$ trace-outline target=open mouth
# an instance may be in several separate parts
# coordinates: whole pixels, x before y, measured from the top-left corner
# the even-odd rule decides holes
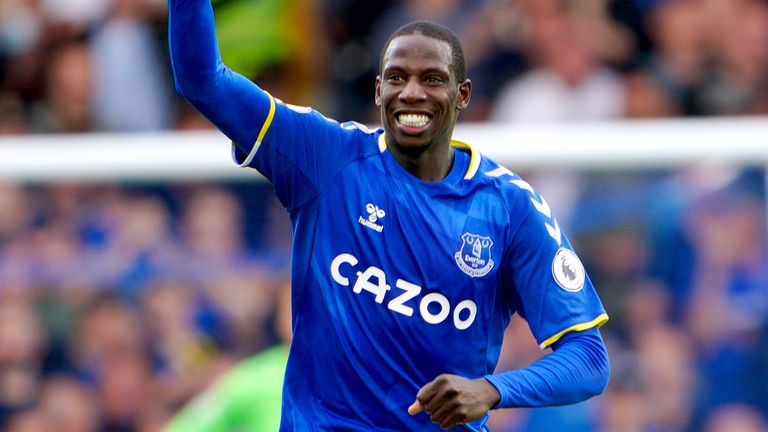
[[[396,120],[400,125],[405,126],[411,128],[420,128],[424,127],[430,123],[431,117],[425,114],[402,113],[397,115],[396,116]]]

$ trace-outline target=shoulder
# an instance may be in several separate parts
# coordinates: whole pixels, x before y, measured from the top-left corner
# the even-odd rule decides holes
[[[544,237],[548,236],[555,240],[558,246],[564,241],[562,232],[550,206],[543,196],[538,193],[531,184],[519,175],[500,165],[488,160],[485,166],[486,170],[482,172],[493,184],[498,191],[499,198],[506,204],[509,214],[509,223],[510,233],[516,236],[523,224],[532,224],[544,228],[540,233]]]
[[[539,196],[535,190],[523,177],[484,155],[479,155],[480,160],[474,180],[479,183],[484,184],[486,188],[492,189],[505,204],[509,209],[520,209],[521,206],[525,207],[529,207],[531,198],[538,198]]]
[[[284,132],[288,131],[293,136],[297,136],[304,139],[324,141],[333,141],[328,144],[356,145],[375,149],[378,136],[384,132],[382,128],[371,128],[355,121],[347,121],[341,122],[333,118],[325,116],[322,112],[308,106],[300,106],[287,103],[277,98],[272,98],[274,118],[280,125]]]
[[[349,121],[338,124],[344,133],[354,142],[360,155],[364,157],[369,157],[381,153],[386,146],[383,139],[384,130],[381,128],[372,129],[365,125],[354,121]]]

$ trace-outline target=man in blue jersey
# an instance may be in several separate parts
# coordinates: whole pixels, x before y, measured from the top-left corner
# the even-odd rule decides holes
[[[462,47],[450,30],[430,22],[414,22],[396,31],[382,50],[380,75],[376,81],[375,103],[381,108],[382,129],[372,130],[355,123],[337,123],[311,109],[284,104],[222,64],[218,51],[209,0],[169,0],[169,38],[177,90],[232,140],[233,157],[240,166],[256,168],[271,181],[295,228],[292,267],[292,342],[284,381],[281,431],[422,431],[452,428],[463,431],[486,431],[487,412],[492,408],[544,406],[578,402],[601,392],[608,381],[608,360],[598,328],[608,319],[595,290],[545,200],[523,179],[451,137],[458,114],[470,102],[471,84],[465,77]],[[542,348],[551,347],[554,351],[525,369],[495,372],[504,330],[515,312],[524,317]]]

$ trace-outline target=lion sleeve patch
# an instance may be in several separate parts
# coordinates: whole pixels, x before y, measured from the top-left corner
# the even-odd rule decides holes
[[[560,248],[555,255],[552,264],[552,273],[555,280],[560,287],[565,290],[571,292],[578,292],[584,287],[585,279],[585,270],[577,255],[569,249],[565,248]]]

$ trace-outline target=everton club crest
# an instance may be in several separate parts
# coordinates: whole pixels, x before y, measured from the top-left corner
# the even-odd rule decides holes
[[[477,235],[467,232],[462,235],[462,239],[463,243],[459,251],[455,252],[454,257],[458,266],[463,272],[472,277],[482,277],[489,273],[495,264],[491,256],[491,249],[493,242],[490,237]]]

